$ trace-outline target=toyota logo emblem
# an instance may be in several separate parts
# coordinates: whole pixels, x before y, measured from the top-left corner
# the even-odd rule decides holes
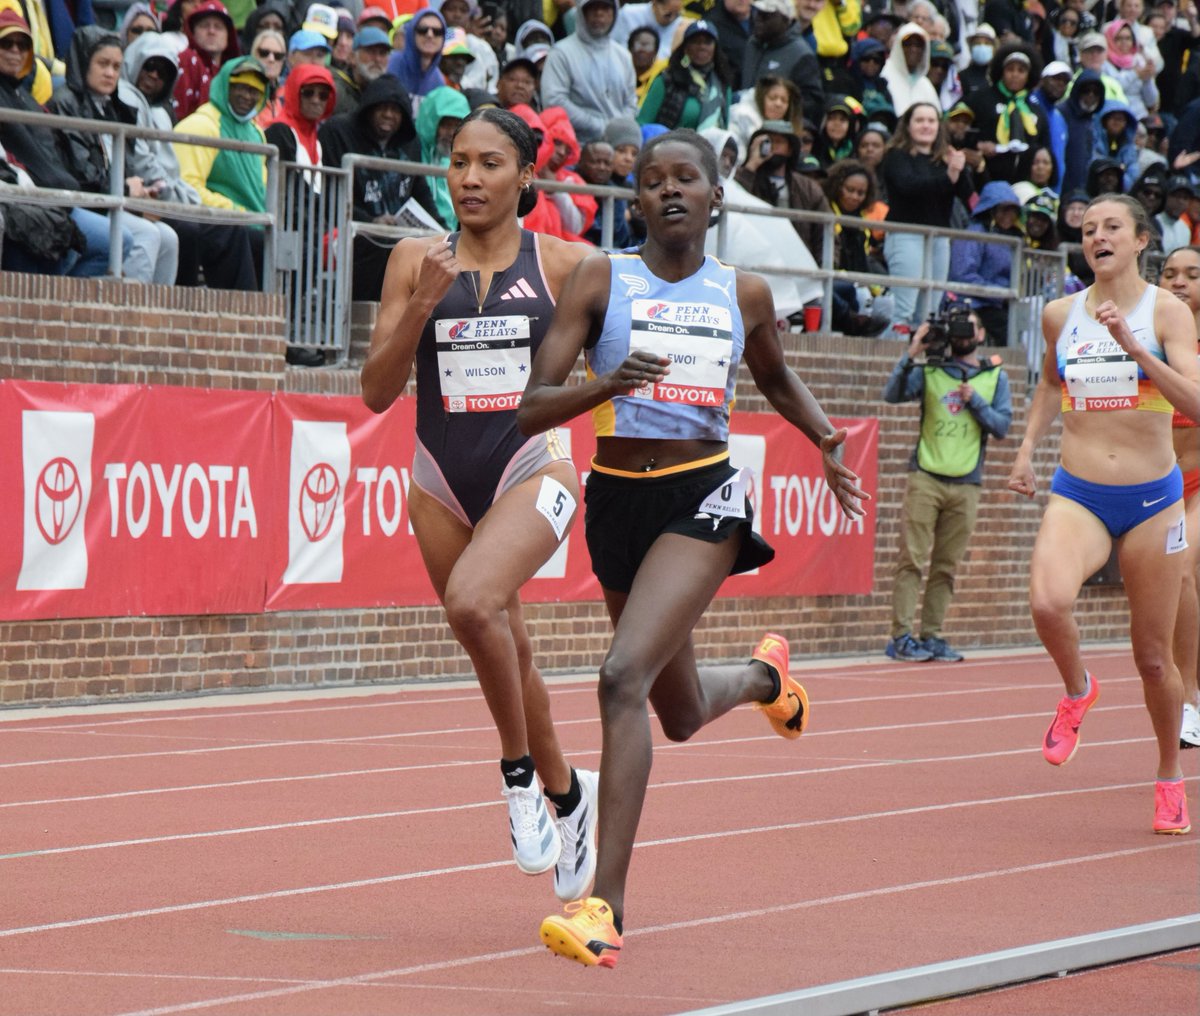
[[[298,511],[302,527],[310,542],[318,542],[328,534],[332,525],[340,491],[340,483],[336,472],[328,463],[320,462],[311,467],[300,485]]]
[[[58,457],[46,463],[38,477],[36,488],[35,519],[40,532],[48,544],[55,545],[61,543],[71,531],[78,517],[82,503],[82,492],[79,476],[74,465],[69,459]]]

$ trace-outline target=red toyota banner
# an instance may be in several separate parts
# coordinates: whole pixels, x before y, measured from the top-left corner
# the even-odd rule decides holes
[[[213,392],[183,388],[2,382],[0,386],[0,457],[11,477],[21,479],[0,489],[0,515],[12,537],[0,542],[0,614],[6,618],[109,616],[255,612],[263,609],[267,559],[268,493],[274,484],[268,437],[271,431],[270,393]]]
[[[134,386],[75,386],[0,381],[0,458],[22,482],[0,492],[0,515],[15,538],[0,544],[0,617],[18,618],[192,614],[429,604],[437,602],[409,523],[407,506],[414,442],[415,402],[401,398],[385,415],[373,415],[355,398]],[[774,414],[736,414],[730,445],[734,464],[746,468],[757,531],[777,550],[775,561],[760,572],[732,577],[721,588],[721,596],[816,595],[870,592],[873,573],[875,514],[869,505],[866,519],[846,520],[825,482],[817,449]],[[571,534],[521,594],[528,602],[598,600],[584,539],[581,504]],[[877,488],[878,424],[874,419],[850,419],[846,460],[872,494]],[[584,481],[596,444],[586,416],[560,430]]]

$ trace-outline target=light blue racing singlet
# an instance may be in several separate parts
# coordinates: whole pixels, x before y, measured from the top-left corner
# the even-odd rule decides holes
[[[610,254],[611,273],[610,297],[603,329],[597,343],[584,354],[589,378],[599,377],[618,368],[632,350],[645,350],[672,360],[669,376],[659,383],[614,398],[592,410],[596,435],[654,439],[693,439],[727,441],[736,370],[744,349],[745,335],[737,298],[735,269],[708,255],[698,272],[675,284],[658,278],[646,266],[638,252]]]

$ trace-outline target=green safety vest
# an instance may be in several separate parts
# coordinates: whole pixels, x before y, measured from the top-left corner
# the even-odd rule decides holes
[[[918,465],[926,472],[947,477],[960,477],[972,473],[978,462],[981,448],[982,428],[957,394],[961,379],[938,367],[925,367],[924,375],[923,413],[917,452]],[[986,370],[967,379],[974,389],[990,404],[995,394],[1000,372],[999,368]]]

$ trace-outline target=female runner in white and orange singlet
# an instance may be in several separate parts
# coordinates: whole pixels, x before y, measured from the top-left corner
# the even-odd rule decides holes
[[[1061,464],[1056,472],[1031,561],[1031,607],[1037,632],[1060,672],[1066,690],[1044,739],[1041,751],[1051,765],[1065,765],[1078,749],[1081,719],[1099,695],[1099,682],[1084,666],[1073,606],[1085,579],[1105,563],[1115,542],[1129,605],[1132,649],[1159,749],[1153,828],[1156,833],[1181,834],[1190,831],[1180,765],[1179,731],[1183,688],[1172,655],[1172,632],[1187,555],[1182,481],[1171,438],[1172,405],[1193,419],[1200,418],[1200,368],[1197,364],[1193,315],[1180,301],[1141,279],[1137,263],[1152,234],[1142,204],[1123,195],[1102,195],[1088,204],[1082,227],[1083,253],[1096,279],[1084,292],[1050,302],[1042,314],[1047,346],[1042,375],[1032,400],[1026,432],[1009,479],[1009,488],[1030,498],[1037,491],[1031,456],[1062,409]]]

